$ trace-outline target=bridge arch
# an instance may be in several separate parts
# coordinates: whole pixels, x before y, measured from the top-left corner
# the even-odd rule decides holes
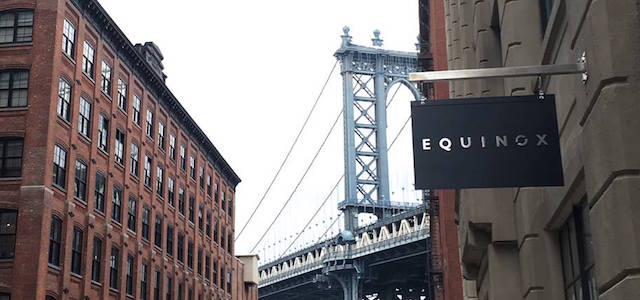
[[[399,84],[403,85],[408,88],[414,97],[415,101],[420,101],[421,99],[421,95],[417,88],[406,78],[405,78],[399,77],[401,78],[396,78],[389,83],[386,88],[384,98],[387,99],[389,95],[389,92],[394,85]]]

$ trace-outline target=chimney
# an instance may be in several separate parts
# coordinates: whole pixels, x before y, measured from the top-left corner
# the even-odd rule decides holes
[[[146,42],[143,44],[136,44],[135,48],[152,68],[155,73],[161,78],[162,78],[163,82],[166,81],[167,76],[163,73],[164,67],[162,63],[163,56],[160,50],[157,45],[152,42]]]

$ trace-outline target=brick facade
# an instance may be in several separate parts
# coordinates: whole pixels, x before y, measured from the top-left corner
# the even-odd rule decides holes
[[[33,11],[32,40],[0,44],[0,71],[16,69],[29,70],[27,107],[0,107],[0,138],[15,137],[23,139],[21,177],[0,177],[0,211],[17,212],[14,255],[0,259],[0,298],[10,294],[11,299],[44,299],[47,295],[57,299],[140,299],[144,290],[148,299],[153,299],[156,288],[155,271],[160,273],[159,296],[165,300],[168,294],[175,299],[223,299],[245,299],[244,292],[252,287],[242,281],[243,265],[233,254],[235,189],[240,180],[165,85],[161,67],[157,65],[162,59],[158,49],[151,43],[133,46],[96,0],[8,0],[0,2],[0,14],[22,10]],[[49,263],[52,215],[61,219],[59,262]],[[65,179],[54,183],[54,147],[66,150]],[[60,114],[59,85],[61,78],[72,87],[67,116]],[[76,161],[86,165],[85,196],[77,196]],[[95,195],[98,172],[105,177],[104,209],[99,208]],[[88,132],[82,135],[80,116],[83,100],[90,104]],[[99,149],[100,115],[108,121],[107,148]],[[94,49],[93,72],[85,72],[85,42]],[[94,237],[101,240],[99,270],[93,273]],[[111,67],[111,87],[103,92],[103,60]],[[65,22],[69,22],[74,29],[71,46],[64,42]],[[132,170],[132,143],[138,146],[138,175]],[[145,155],[151,159],[150,184],[145,184]],[[134,122],[134,96],[140,99],[139,125]],[[126,83],[125,106],[119,107],[119,86]],[[184,236],[183,261],[178,261],[178,236]],[[74,246],[79,247],[79,271],[73,266]],[[117,135],[123,137],[122,162],[118,157]],[[147,266],[147,289],[142,288],[142,264]],[[148,209],[148,238],[143,238],[143,223]],[[152,113],[152,129],[147,136],[147,109]],[[188,247],[193,244],[193,267],[188,267]],[[186,169],[181,168],[180,146],[185,148]],[[115,289],[111,287],[111,265],[116,266]],[[184,189],[184,213],[180,210],[179,189]],[[175,137],[175,157],[171,157],[170,135]],[[74,245],[74,229],[82,231],[82,238]],[[111,263],[112,248],[118,249],[117,264]],[[190,156],[195,160],[195,177],[191,178]],[[164,124],[164,144],[160,143],[160,123]],[[127,293],[128,269],[131,276],[131,294]],[[173,181],[173,197],[170,201],[169,178]],[[161,234],[156,234],[156,219],[160,220]],[[226,278],[232,278],[231,289],[227,289]],[[173,229],[171,238],[167,238],[168,226]],[[192,197],[193,221],[189,217]],[[99,274],[96,281],[91,280],[94,273]],[[135,200],[135,209],[128,213]],[[209,268],[204,266],[209,256]]]

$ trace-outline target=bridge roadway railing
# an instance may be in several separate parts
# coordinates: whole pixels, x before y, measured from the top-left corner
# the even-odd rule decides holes
[[[352,245],[337,245],[328,240],[289,257],[271,264],[266,265],[260,268],[260,275],[259,288],[290,278],[322,269],[326,264],[334,261],[354,259],[403,245],[426,239],[429,233],[429,216],[424,212],[424,208],[410,212],[406,212],[392,217],[387,222],[374,224],[360,229],[357,233],[356,244]],[[419,211],[422,214],[414,214]]]

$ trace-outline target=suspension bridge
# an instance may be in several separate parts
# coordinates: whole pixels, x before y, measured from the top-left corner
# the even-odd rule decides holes
[[[251,250],[261,256],[259,291],[259,298],[267,300],[298,299],[395,299],[412,300],[433,299],[431,290],[438,278],[429,241],[434,237],[434,220],[437,216],[437,198],[428,191],[416,191],[413,187],[412,159],[408,148],[393,158],[400,166],[393,176],[398,179],[392,185],[390,179],[390,151],[403,135],[408,135],[410,116],[404,116],[399,120],[393,120],[396,129],[388,140],[390,111],[400,88],[404,86],[403,101],[396,101],[397,105],[409,107],[409,100],[425,100],[414,84],[408,82],[408,73],[419,71],[417,53],[383,49],[380,32],[375,30],[371,47],[353,44],[348,27],[344,27],[339,49],[335,53],[336,61],[316,100],[283,161],[251,215],[236,236],[237,241],[254,218],[279,176],[305,129],[332,75],[339,64],[342,82],[343,98],[342,109],[333,121],[329,131],[287,199],[274,216],[260,216],[270,220],[268,226],[260,228],[261,234]],[[324,199],[318,203],[308,203],[305,209],[316,206],[316,210],[302,225],[288,226],[290,219],[299,219],[301,214],[288,210],[300,197],[294,197],[341,120],[343,124],[343,150],[344,168],[341,176],[332,182],[324,178],[323,183],[334,183]]]

